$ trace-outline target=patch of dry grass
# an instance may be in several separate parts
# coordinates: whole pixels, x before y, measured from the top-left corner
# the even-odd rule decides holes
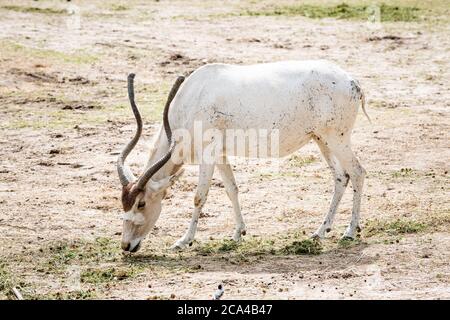
[[[2,263],[0,263],[0,300],[3,299],[7,299],[10,295],[10,291],[13,286],[13,280],[11,275],[7,268],[6,264]]]
[[[68,14],[67,10],[63,9],[57,9],[46,7],[37,7],[23,6],[11,5],[1,6],[2,9],[14,11],[18,12],[29,13],[50,14],[58,14],[56,15],[64,14]]]
[[[390,21],[396,22],[401,21],[411,22],[419,20],[419,16],[418,14],[420,10],[418,7],[390,5],[388,4],[382,3],[376,6],[349,4],[344,2],[336,5],[313,5],[303,4],[289,5],[276,7],[273,9],[254,11],[249,9],[240,15],[261,16],[295,16],[299,15],[314,19],[331,18],[342,19],[367,20],[372,15],[379,11],[381,22]]]
[[[229,239],[219,240],[212,240],[198,245],[193,249],[201,255],[209,255],[229,253],[245,257],[263,255],[313,255],[320,254],[323,248],[320,242],[309,239],[302,234],[296,232],[283,236],[276,236],[265,239],[258,237],[251,237],[243,239],[240,243]]]
[[[396,235],[416,233],[423,231],[426,227],[426,223],[411,219],[398,219],[391,221],[386,221],[376,219],[378,220],[371,220],[367,221],[364,230],[364,235],[367,237],[371,237],[377,235]]]
[[[36,59],[38,63],[39,61],[47,64],[52,61],[59,62],[75,64],[88,64],[93,63],[99,60],[99,57],[94,55],[91,53],[87,53],[82,50],[78,50],[77,52],[73,53],[68,53],[49,49],[45,49],[33,47],[28,47],[18,43],[11,41],[5,40],[1,40],[0,43],[1,52],[4,57],[11,57],[20,56],[21,58]]]

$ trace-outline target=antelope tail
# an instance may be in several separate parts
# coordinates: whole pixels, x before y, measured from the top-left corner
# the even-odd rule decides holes
[[[372,122],[367,112],[365,107],[366,103],[365,95],[363,91],[361,89],[361,105],[362,109],[370,124],[372,124]]]

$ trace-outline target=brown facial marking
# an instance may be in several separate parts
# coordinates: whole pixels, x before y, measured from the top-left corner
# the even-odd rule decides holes
[[[123,187],[122,192],[121,199],[124,211],[126,212],[130,210],[132,207],[135,201],[136,197],[138,193],[133,189],[134,184],[132,183],[131,183],[126,186]]]

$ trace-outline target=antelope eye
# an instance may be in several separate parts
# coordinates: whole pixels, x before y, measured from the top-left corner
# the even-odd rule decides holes
[[[145,206],[145,201],[140,201],[138,204],[137,208],[140,209],[144,208]]]

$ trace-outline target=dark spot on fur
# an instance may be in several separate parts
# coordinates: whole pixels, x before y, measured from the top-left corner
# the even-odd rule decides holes
[[[245,236],[246,234],[246,230],[242,230],[241,233],[241,235]]]
[[[357,81],[353,80],[350,81],[353,91],[354,90],[358,93],[360,93],[361,89],[359,83]]]
[[[355,80],[351,80],[350,82],[352,94],[352,98],[355,99],[360,99],[362,96],[362,91],[359,82]]]
[[[194,205],[195,207],[199,207],[201,202],[201,198],[200,197],[196,195],[194,198]]]
[[[331,228],[327,228],[326,231],[327,233],[331,231]]]

